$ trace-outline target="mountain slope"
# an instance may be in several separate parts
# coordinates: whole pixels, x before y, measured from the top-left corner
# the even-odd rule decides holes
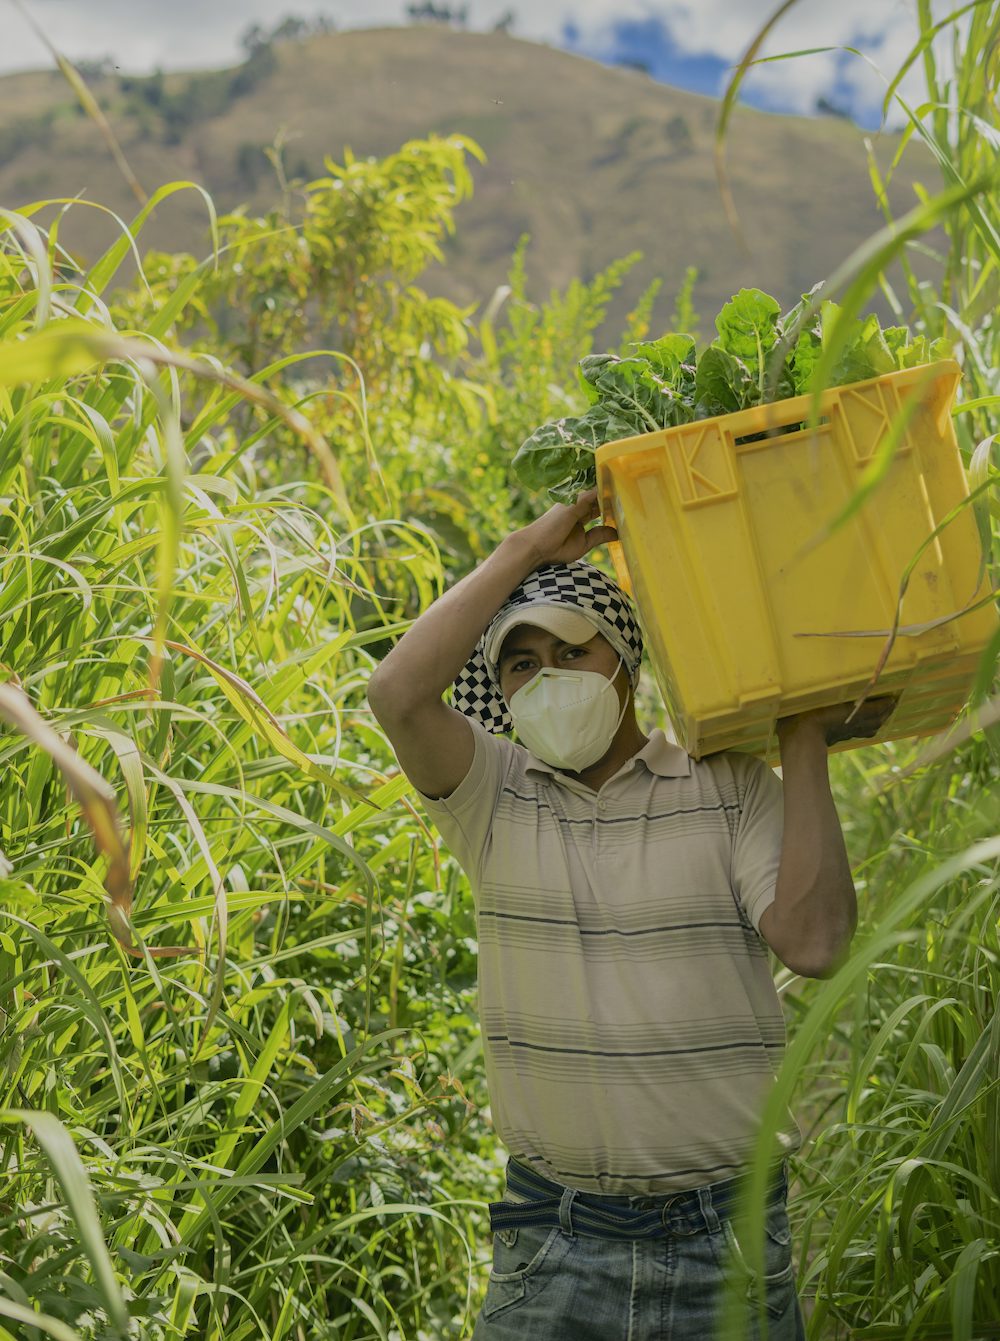
[[[843,120],[791,118],[747,110],[737,113],[727,149],[734,191],[750,251],[744,251],[723,217],[713,160],[716,101],[654,83],[648,77],[505,36],[415,27],[338,33],[271,47],[252,69],[145,80],[109,76],[93,84],[145,189],[182,177],[203,184],[222,211],[244,201],[261,210],[278,197],[276,176],[261,151],[281,134],[285,166],[292,176],[319,175],[326,154],[338,160],[346,144],[357,154],[381,154],[431,132],[468,134],[485,148],[489,162],[474,169],[476,196],[460,207],[446,267],[426,276],[427,287],[468,303],[486,301],[503,277],[520,234],[530,233],[529,276],[539,295],[639,248],[646,258],[631,276],[616,316],[655,275],[664,279],[663,315],[689,264],[700,268],[695,307],[709,315],[742,284],[759,285],[790,304],[882,222],[871,192],[862,133]],[[10,207],[52,196],[83,196],[130,218],[136,207],[95,126],[75,108],[71,92],[56,72],[45,72],[0,78],[0,204]],[[206,251],[206,211],[193,191],[164,204],[143,235],[144,245]],[[89,259],[111,239],[114,223],[97,210],[74,209],[61,226],[63,239]],[[913,201],[909,180],[900,175],[889,194],[897,211]],[[897,140],[887,136],[878,145],[879,161],[888,162]]]

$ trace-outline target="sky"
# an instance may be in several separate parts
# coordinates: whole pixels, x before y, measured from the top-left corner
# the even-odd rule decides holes
[[[24,7],[44,29],[56,47],[75,61],[111,55],[124,72],[217,67],[241,60],[239,37],[252,22],[270,28],[289,12],[306,17],[323,14],[339,28],[379,27],[407,22],[405,0],[48,0],[14,0],[5,25],[0,72],[48,66],[46,50],[18,9]],[[459,0],[467,7],[469,28],[489,31],[508,10],[514,13],[513,34],[608,62],[642,61],[657,79],[701,92],[718,95],[749,42],[775,8],[775,0]],[[885,83],[916,40],[915,0],[800,0],[775,29],[764,55],[822,47],[830,50],[759,66],[744,85],[745,100],[774,111],[811,113],[821,98],[867,126],[878,126]],[[904,90],[919,97],[919,73]],[[865,57],[849,54],[844,47],[857,47]]]

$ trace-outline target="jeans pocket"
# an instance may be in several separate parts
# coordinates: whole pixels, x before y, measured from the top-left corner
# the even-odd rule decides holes
[[[744,1282],[748,1301],[755,1306],[762,1304],[775,1319],[783,1316],[794,1296],[794,1271],[792,1257],[791,1235],[786,1206],[782,1203],[767,1206],[764,1224],[764,1273],[760,1274],[749,1266],[731,1221],[725,1219],[722,1224],[731,1255]]]
[[[550,1228],[542,1227],[520,1227],[515,1231],[504,1231],[493,1236],[493,1266],[489,1276],[486,1296],[483,1305],[483,1315],[489,1319],[503,1310],[510,1309],[527,1298],[534,1298],[555,1276],[575,1240],[558,1227]]]

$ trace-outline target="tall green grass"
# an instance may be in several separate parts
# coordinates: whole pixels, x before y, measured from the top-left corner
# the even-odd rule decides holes
[[[377,575],[394,565],[419,603],[432,599],[442,577],[434,542],[419,528],[358,529],[325,454],[297,480],[266,464],[278,434],[315,438],[279,368],[246,383],[209,358],[169,352],[164,318],[143,334],[115,328],[106,301],[115,255],[74,276],[55,242],[23,217],[6,214],[0,248],[0,715],[2,875],[0,882],[0,1288],[0,1337],[354,1337],[440,1333],[467,1307],[471,1212],[449,1191],[448,1155],[425,1168],[431,1153],[468,1123],[465,1093],[413,1029],[414,1017],[461,1014],[466,993],[438,957],[469,958],[454,929],[432,941],[429,928],[448,901],[437,846],[406,800],[408,790],[363,704],[372,644],[393,633]],[[234,410],[245,405],[253,431],[239,432]],[[451,1041],[473,1032],[455,1018]]]
[[[966,726],[932,747],[898,745],[854,752],[831,761],[835,792],[856,870],[861,918],[852,958],[828,983],[798,982],[779,975],[789,1015],[791,1047],[765,1116],[745,1230],[757,1263],[765,1171],[785,1102],[800,1114],[808,1140],[794,1164],[792,1219],[800,1251],[799,1288],[807,1304],[810,1338],[981,1338],[1000,1335],[1000,925],[1000,742],[996,727],[998,638],[984,656]],[[950,338],[963,367],[963,402],[956,407],[956,427],[976,494],[977,519],[994,590],[1000,582],[996,457],[992,449],[998,406],[996,306],[1000,224],[995,205],[998,120],[994,76],[1000,6],[985,1],[943,14],[919,0],[920,37],[898,72],[887,77],[886,106],[907,121],[897,158],[923,150],[929,173],[911,212],[899,220],[889,215],[885,183],[871,154],[872,185],[886,215],[885,227],[831,275],[824,292],[842,302],[842,328],[880,292],[899,316],[929,336]],[[720,118],[720,161],[724,155],[726,124],[741,81],[793,2],[780,7],[736,73]],[[911,68],[922,69],[929,96],[914,108],[900,97],[901,80]]]
[[[626,265],[532,312],[516,267],[509,308],[519,316],[473,361],[469,319],[412,284],[465,190],[464,142],[427,140],[378,162],[349,162],[310,187],[297,217],[207,219],[213,246],[207,259],[142,251],[144,224],[180,183],[160,189],[107,254],[84,271],[59,246],[59,212],[44,202],[0,215],[0,844],[0,1336],[414,1339],[467,1332],[484,1276],[484,1202],[498,1191],[501,1159],[489,1132],[474,1009],[474,920],[459,873],[416,808],[364,697],[372,660],[441,589],[445,569],[483,552],[510,521],[505,459],[494,446],[498,402],[539,414],[514,387],[541,324],[553,346],[583,354]],[[323,260],[343,240],[374,258],[367,286]],[[468,449],[440,446],[457,421],[469,428]],[[115,289],[129,254],[143,260],[135,283]],[[350,351],[326,352],[323,339],[338,326]],[[430,364],[413,332],[435,343],[441,364]],[[256,320],[273,300],[289,319]]]

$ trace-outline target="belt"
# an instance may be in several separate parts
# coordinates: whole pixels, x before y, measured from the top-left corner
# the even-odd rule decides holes
[[[609,1239],[645,1239],[666,1237],[671,1234],[690,1235],[719,1228],[719,1221],[732,1217],[746,1184],[745,1178],[736,1178],[676,1193],[623,1196],[609,1196],[581,1192],[550,1180],[511,1158],[507,1167],[507,1189],[525,1200],[492,1202],[489,1207],[491,1229],[494,1233],[525,1227],[563,1227],[567,1232]],[[767,1194],[767,1205],[785,1202],[787,1195],[787,1173],[784,1161],[774,1166]]]

